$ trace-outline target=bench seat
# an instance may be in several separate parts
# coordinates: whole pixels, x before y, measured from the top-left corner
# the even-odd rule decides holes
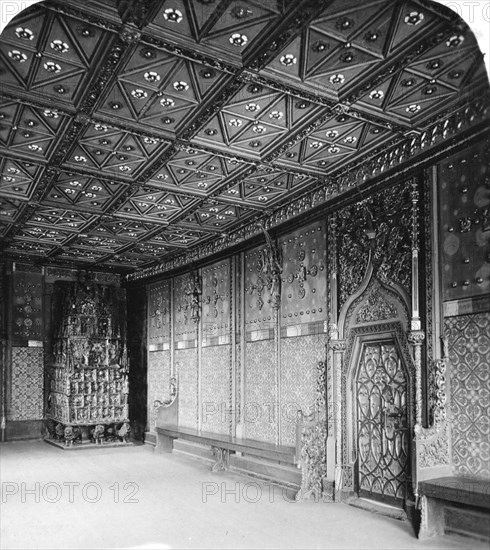
[[[422,481],[418,485],[419,494],[422,498],[422,514],[419,538],[424,539],[432,536],[452,533],[486,540],[490,540],[490,480],[476,478],[451,476]]]
[[[227,468],[228,458],[230,451],[251,455],[285,464],[296,465],[296,447],[278,446],[269,443],[246,439],[239,438],[227,435],[204,432],[200,432],[194,429],[186,428],[175,425],[156,426],[157,440],[156,452],[172,452],[173,448],[173,441],[176,439],[181,439],[210,446],[214,449],[217,457],[217,462],[213,467],[214,471]]]

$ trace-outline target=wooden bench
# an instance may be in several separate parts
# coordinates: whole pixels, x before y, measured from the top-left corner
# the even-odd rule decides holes
[[[297,465],[296,454],[296,447],[278,446],[263,442],[238,438],[233,436],[210,433],[195,430],[174,425],[156,426],[157,438],[156,452],[172,452],[173,448],[173,443],[175,439],[182,439],[211,447],[216,458],[216,461],[211,470],[216,471],[227,469],[229,464],[229,456],[230,452],[237,452],[287,464],[293,465]]]
[[[299,410],[296,425],[296,446],[280,446],[264,442],[227,435],[205,432],[183,427],[178,425],[178,408],[179,404],[177,379],[173,377],[170,382],[170,399],[164,402],[156,401],[154,405],[157,414],[155,432],[156,430],[156,443],[155,452],[164,453],[172,453],[174,446],[174,440],[179,439],[211,447],[216,461],[211,470],[216,471],[228,469],[230,465],[230,453],[239,453],[243,455],[265,459],[286,467],[294,466],[301,469],[301,486],[296,495],[296,500],[300,500],[314,494],[315,498],[321,496],[317,487],[313,487],[307,466],[302,455],[302,434],[304,429],[316,425],[312,415],[305,415]]]
[[[420,482],[418,486],[419,495],[421,499],[421,519],[419,535],[419,539],[426,539],[432,536],[452,533],[486,540],[490,540],[490,480],[466,477],[442,477]]]

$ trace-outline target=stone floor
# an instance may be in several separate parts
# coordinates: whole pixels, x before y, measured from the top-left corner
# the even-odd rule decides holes
[[[151,549],[192,548],[320,548],[343,549],[441,549],[484,548],[488,546],[464,539],[443,537],[423,542],[417,541],[409,523],[387,518],[345,505],[308,501],[297,503],[291,500],[292,495],[280,488],[227,472],[211,472],[208,465],[181,455],[156,455],[149,446],[89,449],[76,452],[65,452],[40,441],[4,443],[0,445],[1,509],[1,526],[0,545],[1,549],[66,548],[128,548]]]

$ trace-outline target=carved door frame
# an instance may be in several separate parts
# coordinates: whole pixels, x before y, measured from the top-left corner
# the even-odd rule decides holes
[[[406,370],[408,386],[407,391],[407,421],[409,429],[409,440],[413,439],[413,432],[415,424],[415,367],[408,344],[408,337],[410,325],[410,298],[402,287],[394,283],[390,285],[385,284],[374,276],[372,263],[369,262],[365,277],[355,293],[351,295],[341,309],[338,319],[338,331],[331,341],[331,345],[338,341],[342,348],[339,361],[334,368],[334,383],[339,415],[336,427],[337,450],[336,455],[336,469],[341,472],[340,488],[343,492],[354,493],[354,464],[352,460],[353,442],[353,405],[351,393],[353,368],[358,362],[362,342],[391,338],[394,341]],[[410,479],[415,475],[413,470],[414,446],[409,445],[408,472]],[[407,498],[411,489],[407,482]]]

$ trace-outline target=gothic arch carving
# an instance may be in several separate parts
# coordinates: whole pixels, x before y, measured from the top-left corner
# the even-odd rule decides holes
[[[369,262],[365,277],[355,293],[348,298],[339,313],[337,341],[344,343],[343,359],[338,363],[335,375],[337,383],[337,406],[340,422],[337,423],[337,440],[340,450],[337,454],[337,465],[342,471],[342,483],[344,490],[354,490],[354,466],[356,458],[354,451],[357,449],[354,412],[355,404],[355,381],[363,345],[370,342],[389,342],[394,344],[401,361],[407,380],[407,409],[408,433],[411,440],[415,421],[415,366],[410,351],[407,336],[410,326],[410,299],[407,293],[401,286],[395,284],[387,285],[374,276],[373,264]]]

